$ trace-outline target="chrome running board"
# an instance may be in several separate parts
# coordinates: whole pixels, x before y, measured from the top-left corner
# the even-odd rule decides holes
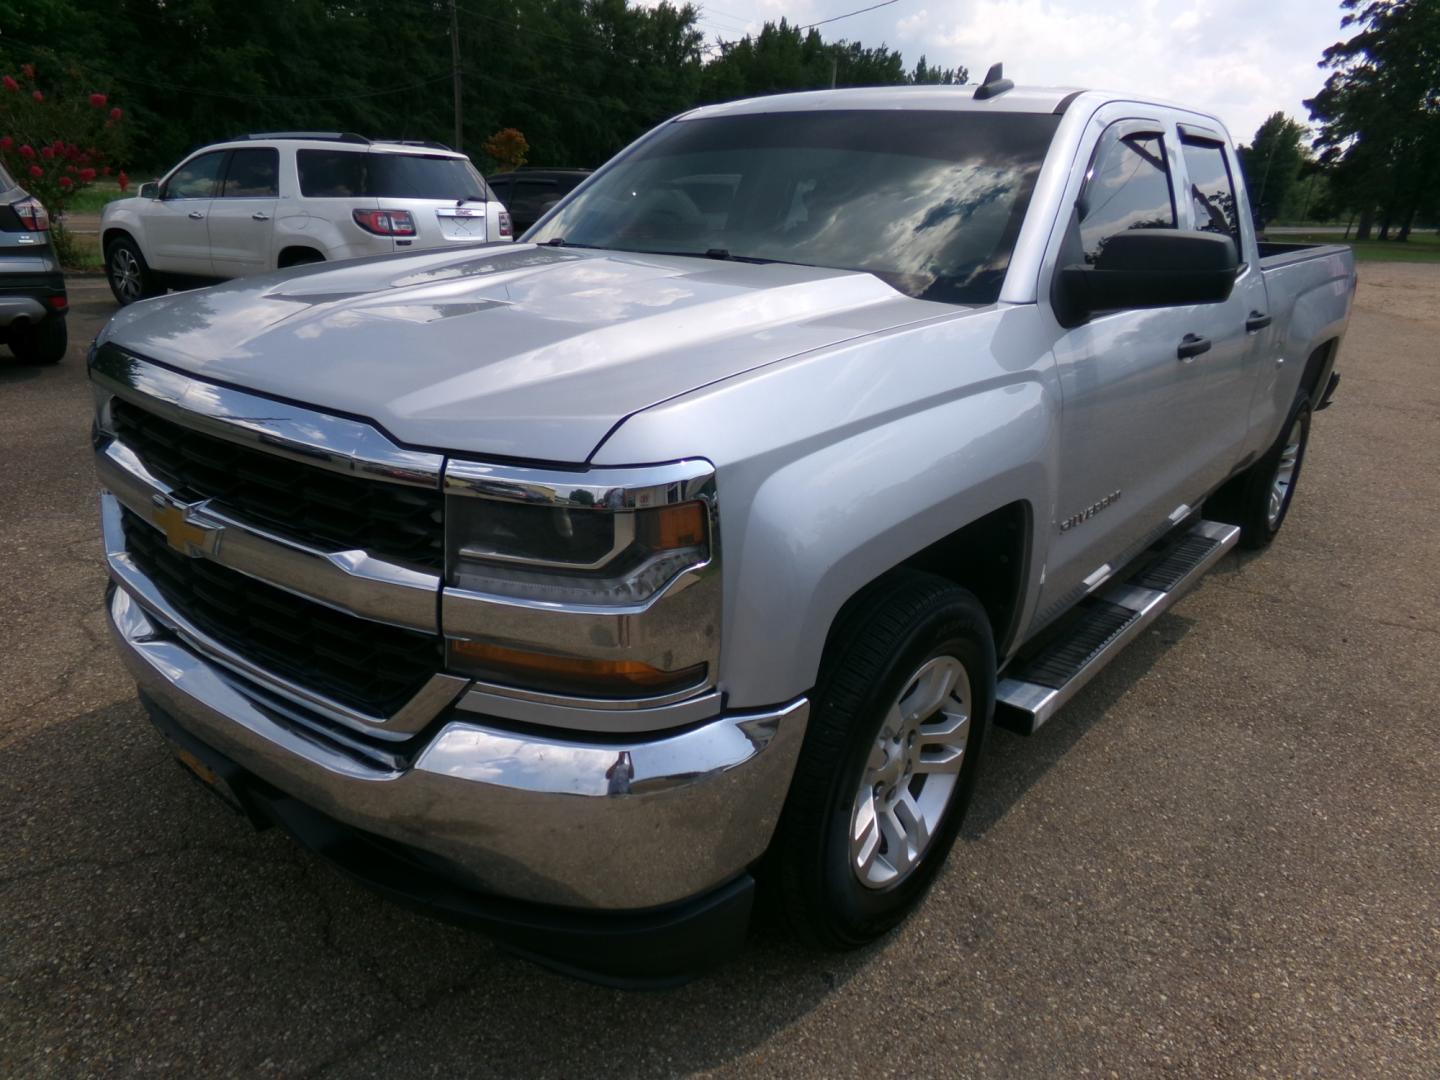
[[[1236,526],[1203,520],[1185,530],[1126,580],[1105,587],[1081,603],[1080,614],[1064,635],[1007,673],[997,687],[996,723],[1022,734],[1030,734],[1047,721],[1138,635],[1189,590],[1239,540],[1240,530]]]

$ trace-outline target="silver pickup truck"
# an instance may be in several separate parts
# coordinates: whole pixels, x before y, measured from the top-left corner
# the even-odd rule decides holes
[[[1328,404],[1356,278],[1348,249],[1258,244],[1232,143],[1215,117],[1098,92],[1014,88],[996,77],[976,86],[813,92],[702,108],[661,125],[594,174],[514,245],[387,256],[275,274],[135,304],[113,317],[91,352],[111,627],[147,709],[184,764],[257,825],[277,823],[387,895],[501,935],[515,950],[569,970],[622,982],[681,978],[735,952],[758,894],[811,943],[838,949],[874,940],[917,904],[951,849],[973,789],[990,720],[1031,732],[1231,547],[1267,545],[1291,506],[1314,413]]]

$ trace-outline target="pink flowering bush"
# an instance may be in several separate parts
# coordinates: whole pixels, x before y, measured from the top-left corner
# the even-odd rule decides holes
[[[48,87],[49,94],[36,85],[36,70],[33,64],[22,64],[18,73],[0,74],[0,163],[23,183],[27,191],[41,201],[50,212],[55,239],[63,258],[69,249],[62,216],[76,194],[94,182],[102,171],[108,176],[113,162],[123,153],[122,109],[112,106],[108,94],[99,92],[82,93],[69,83]]]

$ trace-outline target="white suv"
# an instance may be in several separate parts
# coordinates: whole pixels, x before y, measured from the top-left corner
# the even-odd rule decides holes
[[[141,185],[138,196],[108,203],[102,216],[101,235],[109,283],[121,305],[204,279],[229,279],[279,268],[405,250],[512,240],[511,218],[466,156],[439,144],[370,140],[357,135],[322,133],[274,133],[247,136],[198,149],[159,181]]]

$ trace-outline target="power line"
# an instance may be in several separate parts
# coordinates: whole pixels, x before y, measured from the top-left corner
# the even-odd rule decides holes
[[[886,7],[898,2],[900,0],[883,0],[870,6],[795,28],[805,30],[852,17],[856,15]]]

